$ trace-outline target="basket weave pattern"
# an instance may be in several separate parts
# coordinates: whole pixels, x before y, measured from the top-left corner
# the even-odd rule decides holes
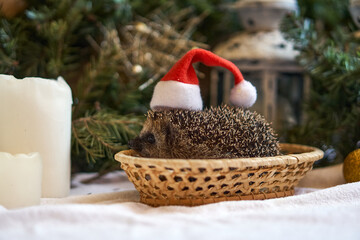
[[[140,201],[153,206],[174,205],[183,205],[192,206],[222,201],[233,200],[241,200],[266,199],[294,195],[294,188],[300,179],[312,168],[314,161],[322,158],[323,154],[321,150],[311,147],[301,145],[289,144],[281,144],[281,149],[288,154],[274,157],[252,158],[226,159],[166,159],[144,158],[137,156],[135,152],[131,150],[127,150],[116,154],[115,159],[121,162],[121,166],[125,171],[129,179],[140,193]]]

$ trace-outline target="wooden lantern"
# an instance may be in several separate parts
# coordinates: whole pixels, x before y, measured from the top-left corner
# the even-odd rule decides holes
[[[305,75],[303,70],[297,63],[295,59],[298,53],[294,48],[292,43],[284,39],[278,27],[281,18],[286,12],[295,10],[295,0],[245,0],[236,5],[236,9],[241,17],[248,19],[259,19],[253,21],[257,27],[251,26],[247,27],[246,31],[238,33],[214,49],[214,53],[233,62],[240,70],[243,74],[245,79],[249,81],[257,88],[258,96],[257,102],[251,109],[261,113],[268,121],[273,123],[274,128],[278,130],[301,123],[304,116],[301,110],[302,103],[308,94],[310,83],[310,79]],[[210,105],[214,106],[223,103],[229,103],[230,91],[233,85],[232,74],[224,69],[214,68],[211,74],[210,101]],[[249,8],[253,9],[247,15],[241,14],[243,10]],[[282,10],[282,14],[277,18],[271,13]],[[274,20],[275,24],[261,22],[265,19],[268,21]],[[255,11],[258,5],[259,11]],[[254,12],[254,16],[248,15]],[[263,19],[263,15],[268,17]]]

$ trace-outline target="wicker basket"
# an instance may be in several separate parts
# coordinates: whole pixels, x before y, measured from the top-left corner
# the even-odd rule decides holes
[[[180,205],[193,206],[229,200],[254,200],[265,199],[289,196],[294,194],[294,188],[299,181],[312,168],[314,161],[323,157],[323,152],[316,148],[307,146],[291,144],[281,144],[281,149],[284,155],[274,157],[252,158],[224,159],[167,159],[145,158],[137,156],[135,152],[131,150],[122,151],[115,155],[115,159],[120,162],[128,177],[140,193],[140,201],[151,206]]]

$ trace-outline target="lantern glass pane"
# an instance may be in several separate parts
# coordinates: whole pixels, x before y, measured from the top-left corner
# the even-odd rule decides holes
[[[302,118],[301,113],[302,102],[304,95],[304,80],[302,74],[292,73],[279,73],[277,81],[277,93],[276,104],[277,112],[276,125],[281,127],[286,128],[299,124]]]

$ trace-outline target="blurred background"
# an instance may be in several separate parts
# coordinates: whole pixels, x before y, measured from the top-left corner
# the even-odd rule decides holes
[[[1,11],[0,34],[0,72],[20,78],[32,76],[52,78],[62,75],[72,88],[74,96],[72,134],[72,172],[93,171],[103,174],[119,168],[113,157],[114,153],[126,149],[128,140],[136,136],[141,129],[145,114],[148,109],[154,85],[184,53],[195,47],[205,48],[235,63],[246,78],[257,87],[258,99],[252,109],[262,114],[273,124],[281,141],[309,145],[321,148],[325,153],[324,158],[314,164],[316,168],[341,163],[348,154],[358,148],[360,137],[360,68],[359,47],[360,1],[320,0],[211,0],[151,0],[147,1],[133,0],[46,0],[42,1],[10,0],[0,0]],[[229,103],[229,95],[233,82],[231,73],[215,68],[197,65],[203,99],[206,106]]]

